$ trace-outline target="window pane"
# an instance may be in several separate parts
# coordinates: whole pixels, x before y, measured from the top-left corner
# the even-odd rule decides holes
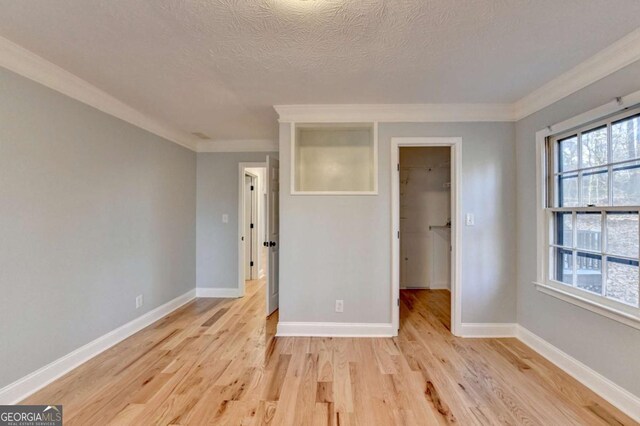
[[[570,175],[562,175],[558,176],[558,201],[559,207],[577,207],[579,202],[578,197],[578,174],[572,174]]]
[[[612,258],[608,258],[607,263],[607,276],[606,297],[623,302],[637,307],[639,303],[639,271],[638,262]]]
[[[573,247],[573,232],[572,215],[573,214],[569,213],[560,212],[555,214],[556,233],[555,234],[555,244],[567,247]]]
[[[640,205],[640,162],[634,162],[616,166],[615,166],[612,173],[613,187],[613,205],[617,206]]]
[[[639,253],[639,220],[637,213],[617,212],[608,212],[606,221],[607,241],[607,253],[628,257],[638,257]]]
[[[617,122],[612,124],[612,149],[613,157],[612,161],[616,162],[640,158],[640,116],[635,116]]]
[[[582,205],[585,206],[592,205],[599,206],[608,205],[608,169],[598,169],[595,170],[584,172],[582,176]]]
[[[573,284],[573,251],[559,248],[555,248],[555,258],[556,262],[554,274],[554,279],[560,282],[571,285]]]
[[[582,161],[581,167],[583,168],[603,165],[607,163],[607,155],[608,151],[607,142],[607,126],[592,130],[581,135]]]
[[[601,256],[599,255],[584,253],[577,253],[577,277],[576,284],[578,288],[599,294],[602,294],[602,267]]]
[[[560,158],[558,166],[559,168],[559,172],[574,170],[578,169],[578,149],[577,136],[573,136],[568,138],[558,141],[559,158]]]
[[[602,229],[601,225],[602,215],[599,213],[577,213],[576,217],[577,239],[577,248],[593,251],[601,251],[601,237]]]

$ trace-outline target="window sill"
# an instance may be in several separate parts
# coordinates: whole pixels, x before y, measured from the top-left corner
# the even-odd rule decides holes
[[[562,290],[550,285],[534,282],[537,290],[543,293],[569,303],[619,322],[636,329],[640,329],[640,317],[616,309],[576,295]]]

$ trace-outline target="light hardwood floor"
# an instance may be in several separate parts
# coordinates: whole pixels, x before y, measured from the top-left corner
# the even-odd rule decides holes
[[[27,399],[24,403],[63,404],[66,425],[101,425],[105,424],[160,425],[212,424],[247,425],[271,424],[276,425],[432,425],[454,423],[462,425],[491,424],[570,425],[635,424],[633,421],[515,339],[459,339],[449,334],[449,293],[445,291],[410,290],[402,292],[401,334],[395,339],[274,338],[276,316],[264,320],[264,282],[256,281],[247,285],[247,295],[242,300],[198,299],[98,356]]]

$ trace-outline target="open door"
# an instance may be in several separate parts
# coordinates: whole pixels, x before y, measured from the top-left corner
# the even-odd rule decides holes
[[[277,159],[267,156],[267,177],[266,181],[267,189],[267,230],[268,240],[264,245],[269,247],[268,254],[268,277],[266,289],[267,289],[267,315],[271,314],[279,307],[279,162]]]

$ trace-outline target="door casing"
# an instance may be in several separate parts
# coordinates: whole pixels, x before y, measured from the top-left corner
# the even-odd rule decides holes
[[[451,219],[452,223],[451,254],[451,333],[459,337],[461,330],[462,319],[461,304],[462,297],[461,274],[461,231],[460,226],[463,222],[460,209],[462,158],[462,138],[458,137],[393,137],[391,141],[391,209],[392,213],[391,240],[391,301],[392,323],[395,336],[399,329],[400,265],[400,245],[399,234],[400,230],[399,159],[399,147],[450,147],[451,151]]]

